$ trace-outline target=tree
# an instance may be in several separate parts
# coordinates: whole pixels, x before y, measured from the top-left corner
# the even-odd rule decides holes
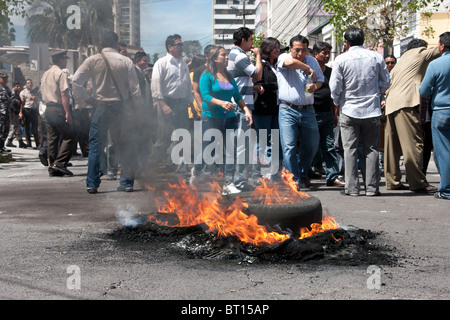
[[[199,41],[197,40],[192,40],[188,41],[184,41],[184,49],[183,51],[185,56],[192,58],[193,57],[198,54],[203,54],[202,51],[203,50],[201,45]]]
[[[73,0],[38,0],[33,3],[30,10],[30,14],[27,20],[28,30],[28,37],[31,42],[41,42],[48,43],[50,47],[68,49],[73,49],[86,48],[91,45],[99,46],[99,33],[104,29],[113,30],[113,17],[111,3],[109,0],[88,0],[80,1],[76,4],[80,7],[80,13],[81,25],[80,29],[68,29],[67,22],[71,14],[66,11],[73,4]]]
[[[426,22],[434,11],[435,13],[440,5],[444,4],[445,0],[369,0],[365,1],[353,0],[321,0],[325,11],[333,14],[330,23],[335,27],[335,36],[339,42],[343,42],[343,35],[346,29],[352,26],[360,27],[365,33],[367,46],[375,49],[381,46],[385,46],[389,55],[393,53],[393,43],[395,38],[406,36],[409,30],[408,25],[414,15],[420,12]],[[428,36],[433,33],[432,27],[427,23],[424,33]]]
[[[11,21],[10,16],[18,16],[25,17],[26,13],[25,10],[27,5],[31,5],[32,0],[0,0],[0,46],[10,43],[15,40],[15,30]]]

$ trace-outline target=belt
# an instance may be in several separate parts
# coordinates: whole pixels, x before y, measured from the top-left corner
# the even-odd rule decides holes
[[[282,101],[280,101],[280,104],[283,104],[288,106],[292,108],[299,109],[306,109],[311,106],[313,105],[296,105],[292,104]]]

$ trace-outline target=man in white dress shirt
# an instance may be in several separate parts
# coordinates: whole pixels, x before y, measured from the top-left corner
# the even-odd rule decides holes
[[[360,191],[358,176],[358,147],[362,147],[363,157],[359,160],[365,162],[365,174],[366,196],[379,196],[379,180],[380,118],[381,114],[380,97],[390,86],[390,76],[383,58],[380,54],[364,48],[364,32],[359,28],[352,27],[346,31],[344,37],[348,52],[337,57],[334,63],[330,83],[331,95],[335,105],[340,107],[340,127],[344,150],[345,172],[345,195],[358,196]]]
[[[194,101],[188,65],[182,60],[183,48],[183,43],[180,35],[175,34],[170,36],[166,40],[166,45],[167,55],[156,62],[153,68],[151,87],[152,95],[154,100],[157,104],[158,128],[158,137],[153,147],[152,153],[150,157],[151,162],[169,161],[169,156],[168,149],[171,144],[171,137],[174,130],[181,128],[187,128],[189,119],[188,114],[188,105]]]

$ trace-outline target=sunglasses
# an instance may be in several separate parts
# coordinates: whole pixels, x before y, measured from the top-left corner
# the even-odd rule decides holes
[[[394,65],[397,63],[394,62],[386,62],[387,65],[392,65],[390,64]]]
[[[180,43],[182,42],[174,44],[171,46],[176,46],[180,47],[184,46],[184,43]]]

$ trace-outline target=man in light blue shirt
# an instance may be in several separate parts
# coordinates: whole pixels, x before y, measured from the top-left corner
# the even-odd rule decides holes
[[[311,167],[313,159],[318,149],[319,143],[319,134],[314,107],[314,92],[321,88],[324,78],[322,71],[316,59],[307,54],[309,42],[307,38],[299,35],[294,37],[290,41],[290,53],[286,53],[279,56],[276,70],[279,92],[279,100],[280,104],[279,115],[279,122],[281,143],[285,168],[293,175],[293,179],[297,182],[297,190],[310,188],[311,184],[308,177],[308,172]],[[297,141],[298,136],[300,141],[300,151],[297,156]],[[307,85],[308,75],[311,76],[313,83]]]
[[[380,119],[381,113],[380,97],[390,86],[390,75],[387,69],[383,58],[378,53],[364,49],[364,32],[359,28],[348,28],[344,35],[347,52],[337,57],[334,63],[330,83],[331,95],[336,106],[340,106],[340,127],[344,150],[345,172],[345,195],[358,196],[360,191],[357,157],[358,153],[358,146],[362,146],[363,157],[359,159],[365,163],[365,173],[366,196],[379,196],[379,182],[380,178],[379,165],[380,133]]]
[[[425,76],[419,89],[420,95],[426,98],[431,97],[431,102],[433,110],[432,123],[432,132],[434,151],[434,159],[441,177],[440,184],[438,190],[435,194],[435,198],[450,200],[450,102],[450,32],[446,32],[440,35],[439,45],[439,49],[442,54],[441,57],[431,62],[428,67]]]

